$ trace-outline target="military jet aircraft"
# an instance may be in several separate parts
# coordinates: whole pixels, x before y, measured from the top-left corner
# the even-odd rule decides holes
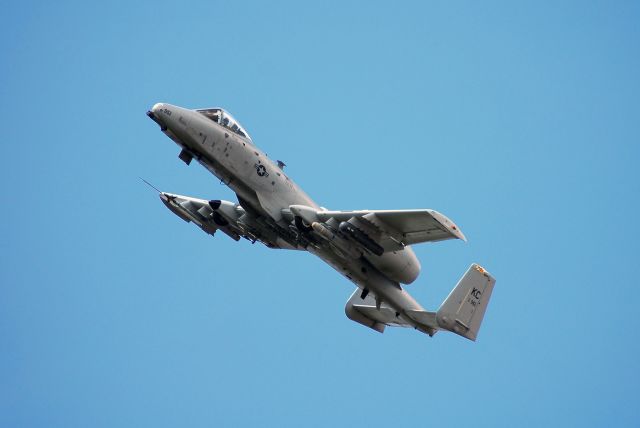
[[[159,125],[162,132],[180,147],[179,158],[188,165],[194,159],[235,192],[239,202],[203,199],[159,191],[160,198],[168,209],[187,222],[192,222],[211,236],[219,231],[238,242],[242,238],[276,249],[305,250],[319,257],[357,286],[346,305],[345,311],[348,318],[381,333],[389,326],[411,327],[432,337],[438,330],[446,330],[475,341],[496,280],[479,264],[472,264],[436,312],[425,311],[402,287],[414,282],[422,267],[410,245],[456,238],[467,241],[460,229],[446,216],[432,209],[335,211],[318,206],[284,171],[285,164],[280,161],[273,162],[255,145],[246,129],[223,108],[188,109],[165,103],[157,103],[146,114]]]

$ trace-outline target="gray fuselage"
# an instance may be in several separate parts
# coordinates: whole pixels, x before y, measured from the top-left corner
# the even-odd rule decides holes
[[[286,175],[282,169],[258,148],[241,128],[230,129],[229,123],[220,123],[225,119],[207,111],[210,117],[201,111],[187,109],[168,104],[155,104],[149,114],[172,140],[182,148],[181,158],[187,162],[194,158],[237,194],[241,206],[254,222],[269,230],[271,236],[269,247],[305,250],[315,254],[363,290],[373,291],[379,300],[394,308],[398,317],[422,330],[420,325],[404,314],[404,310],[424,310],[401,286],[400,282],[409,283],[415,280],[420,270],[420,265],[412,249],[408,245],[402,250],[385,253],[379,256],[364,252],[358,257],[350,256],[348,251],[337,251],[336,247],[319,238],[313,231],[303,237],[295,229],[294,215],[295,207],[308,207],[313,210],[323,209],[315,202]],[[221,114],[227,113],[220,109]]]

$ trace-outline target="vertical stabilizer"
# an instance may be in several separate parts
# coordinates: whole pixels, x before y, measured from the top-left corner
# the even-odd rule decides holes
[[[483,267],[473,263],[438,310],[436,316],[439,328],[448,330],[471,340],[475,341],[495,284],[495,280]]]

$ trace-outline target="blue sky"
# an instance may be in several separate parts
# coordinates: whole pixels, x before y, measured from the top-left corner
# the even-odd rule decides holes
[[[12,2],[0,14],[0,123],[2,127],[0,254],[0,427],[270,426],[637,426],[640,382],[637,303],[640,124],[639,5],[635,2],[315,2]],[[456,220],[470,241],[416,246],[424,271],[409,290],[426,308],[436,308],[471,262],[483,264],[498,281],[477,343],[442,333],[431,339],[412,330],[388,329],[382,336],[348,320],[342,311],[353,285],[309,254],[275,251],[219,236],[211,238],[172,215],[137,177],[145,177],[163,190],[205,198],[233,199],[234,194],[199,166],[180,163],[176,146],[143,114],[158,100],[188,107],[224,106],[236,116],[270,157],[286,161],[288,174],[322,205],[334,209],[434,208]]]

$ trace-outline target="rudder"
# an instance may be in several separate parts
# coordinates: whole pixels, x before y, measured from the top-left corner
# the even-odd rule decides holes
[[[482,267],[474,262],[463,276],[437,311],[436,317],[439,328],[445,329],[475,342],[496,280]]]

